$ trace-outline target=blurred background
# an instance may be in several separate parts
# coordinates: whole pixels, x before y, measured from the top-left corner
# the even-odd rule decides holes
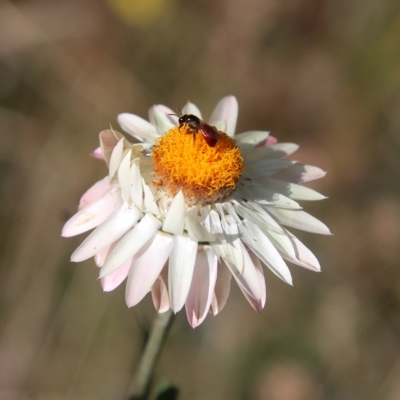
[[[185,312],[179,312],[156,371],[156,384],[173,384],[180,388],[180,399],[321,400],[373,399],[390,400],[400,399],[400,185],[400,3],[395,0],[191,0],[78,0],[60,1],[42,0],[0,1],[0,399],[77,399],[88,400],[125,399],[136,363],[155,312],[150,297],[131,310],[124,304],[124,284],[112,293],[102,293],[93,259],[77,265],[69,262],[70,255],[84,237],[60,238],[61,226],[75,212],[81,193],[106,174],[105,164],[88,156],[98,144],[98,132],[116,124],[117,113],[131,112],[146,118],[148,108],[156,103],[180,108],[188,99],[198,105],[207,117],[221,97],[231,94],[237,96],[240,108],[238,130],[269,130],[281,141],[295,142],[301,146],[294,159],[328,170],[326,177],[309,185],[331,198],[322,202],[303,204],[306,210],[325,222],[335,235],[330,237],[295,232],[318,257],[324,270],[318,274],[291,265],[295,286],[288,286],[266,271],[268,301],[261,315],[254,312],[234,284],[226,307],[218,317],[210,317],[195,331],[187,324]]]

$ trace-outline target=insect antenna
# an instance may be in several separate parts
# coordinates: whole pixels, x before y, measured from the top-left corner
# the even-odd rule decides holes
[[[176,109],[179,114],[172,113],[167,115],[177,116],[178,117],[182,116],[182,114],[181,110],[177,108],[178,109]]]

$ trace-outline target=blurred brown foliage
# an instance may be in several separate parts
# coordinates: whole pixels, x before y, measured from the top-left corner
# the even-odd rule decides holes
[[[265,310],[258,316],[235,287],[224,311],[217,318],[209,317],[196,331],[189,328],[183,311],[179,314],[157,369],[157,380],[167,379],[181,389],[181,399],[321,400],[330,399],[394,400],[400,398],[400,200],[400,3],[395,0],[223,0],[216,2],[201,0],[97,1],[5,0],[0,3],[0,239],[0,399],[124,399],[139,354],[155,312],[149,298],[133,310],[125,307],[123,285],[112,293],[102,293],[92,259],[79,265],[69,263],[69,255],[83,238],[60,239],[61,226],[74,212],[80,195],[107,171],[102,163],[87,156],[97,145],[97,132],[116,123],[116,114],[127,111],[146,117],[146,110],[156,102],[179,108],[189,99],[208,113],[222,96],[236,94],[240,105],[238,130],[268,129],[281,141],[292,141],[302,145],[295,159],[327,169],[327,177],[311,185],[331,199],[304,207],[329,225],[335,234],[332,238],[300,233],[302,240],[316,252],[324,271],[318,275],[293,266],[294,287],[287,286],[267,271],[268,302]]]

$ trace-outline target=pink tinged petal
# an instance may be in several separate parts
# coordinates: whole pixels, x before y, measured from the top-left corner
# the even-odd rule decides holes
[[[97,200],[93,201],[81,209],[72,217],[67,221],[63,228],[62,233],[62,237],[69,237],[77,235],[92,229],[96,227],[102,223],[122,204],[122,200],[119,188],[114,187]]]
[[[269,207],[266,207],[266,210],[275,218],[278,223],[305,231],[318,234],[331,235],[329,228],[323,223],[314,217],[304,211],[300,210],[288,210]]]
[[[225,131],[231,137],[235,134],[236,124],[238,116],[238,102],[234,96],[227,96],[220,100],[220,101],[215,108],[211,116],[209,122],[211,126],[217,121],[221,120],[225,122],[226,126]]]
[[[254,148],[251,152],[246,155],[246,163],[250,163],[267,158],[272,159],[280,159],[284,157],[288,156],[294,153],[299,147],[299,145],[291,143],[278,143],[274,145],[258,147]]]
[[[97,266],[100,267],[104,264],[106,258],[112,246],[113,245],[111,245],[96,253],[94,256],[94,260]]]
[[[178,235],[182,235],[184,229],[184,225],[186,212],[186,208],[184,196],[182,190],[180,190],[175,197],[172,202],[169,209],[164,222],[162,230],[165,232],[167,232]]]
[[[111,155],[109,167],[109,176],[110,180],[113,178],[118,169],[122,159],[124,146],[124,140],[126,139],[120,139],[116,146],[114,148]]]
[[[171,307],[175,313],[181,310],[185,302],[191,285],[197,252],[198,243],[185,236],[175,235],[174,240],[174,247],[169,260],[169,266],[168,283]]]
[[[250,305],[254,308],[256,312],[260,313],[265,306],[266,298],[266,292],[265,281],[263,271],[260,262],[257,257],[251,257],[251,251],[248,255],[250,262],[247,257],[247,263],[252,262],[257,274],[259,282],[260,288],[260,297],[258,298],[254,297],[244,290],[239,283],[239,287]]]
[[[93,151],[92,150],[91,156],[97,159],[101,159],[104,160],[103,154],[100,146],[97,148]]]
[[[267,139],[270,133],[266,131],[249,131],[235,135],[236,144],[240,149],[242,151],[242,155],[245,156],[250,152],[258,145]]]
[[[121,188],[121,193],[125,202],[129,203],[130,201],[130,170],[131,154],[131,150],[129,150],[124,157],[121,162],[118,168],[118,181]]]
[[[288,284],[292,285],[292,278],[288,267],[277,250],[268,238],[257,225],[247,220],[243,220],[243,225],[241,226],[242,240],[258,257],[271,271]]]
[[[196,116],[201,119],[203,119],[201,112],[198,107],[194,104],[190,102],[187,102],[185,106],[182,109],[182,114],[191,114]]]
[[[125,279],[128,275],[131,266],[132,260],[132,258],[128,260],[112,273],[100,279],[103,290],[103,291],[108,292],[113,290],[121,284]]]
[[[286,231],[289,239],[293,247],[294,253],[293,255],[289,253],[283,253],[282,256],[289,261],[295,264],[313,271],[320,272],[321,268],[317,258],[315,256],[299,239],[292,234],[290,232]]]
[[[167,116],[170,121],[173,125],[177,125],[178,123],[178,117],[176,114],[177,110],[175,110],[175,111],[164,105],[158,104],[149,109],[149,119],[153,124],[153,107],[156,107],[158,111]]]
[[[255,162],[245,166],[245,169],[242,176],[249,179],[257,179],[261,178],[268,177],[275,174],[280,171],[289,167],[297,162],[291,160],[277,159],[266,159],[264,160],[259,160]]]
[[[304,186],[293,183],[272,178],[267,178],[257,181],[264,186],[276,192],[281,193],[293,199],[297,200],[316,201],[326,199],[326,197],[319,193],[314,190]]]
[[[149,109],[149,117],[151,122],[155,127],[159,137],[160,136],[161,136],[175,125],[171,120],[168,115],[165,114],[165,106],[155,105]]]
[[[172,236],[162,232],[158,232],[151,243],[143,254],[141,254],[138,258],[134,259],[129,273],[128,278],[125,297],[127,306],[132,307],[140,302],[150,290],[159,275],[169,256],[172,250],[174,241]]]
[[[262,287],[260,283],[260,278],[259,273],[253,263],[246,249],[242,243],[242,252],[244,260],[244,268],[242,273],[240,273],[234,264],[225,261],[242,292],[246,294],[247,299],[252,298],[256,303],[258,302],[260,310],[262,307],[263,291]],[[251,302],[252,306],[254,302]]]
[[[221,312],[225,305],[229,296],[230,291],[230,287],[232,275],[223,260],[220,260],[218,263],[217,278],[214,290],[214,293],[211,304],[210,311],[214,316]]]
[[[260,284],[261,291],[261,295],[260,302],[261,308],[264,308],[266,303],[267,292],[266,287],[264,273],[263,268],[259,259],[252,251],[249,251],[248,253],[258,273]],[[262,310],[260,310],[256,308],[255,307],[256,311],[260,312]]]
[[[118,239],[126,233],[143,215],[136,206],[130,206],[125,203],[116,210],[100,225],[96,228],[74,252],[71,257],[71,261],[78,262],[85,260],[93,256],[98,252],[102,250]]]
[[[164,313],[170,309],[170,303],[169,298],[167,280],[168,282],[168,267],[166,264],[157,278],[151,289],[152,298],[155,309],[160,313]]]
[[[298,164],[294,164],[288,168],[281,171],[274,175],[274,178],[286,181],[300,184],[312,181],[324,177],[327,173],[318,167],[313,166],[309,165]]]
[[[100,271],[100,277],[104,277],[113,272],[134,255],[150,240],[155,236],[157,231],[162,226],[159,220],[151,214],[146,214],[137,225],[123,236],[109,254],[105,262]]]
[[[101,180],[97,182],[84,193],[80,199],[79,205],[79,209],[83,208],[83,207],[92,202],[102,197],[110,188],[110,181],[107,175],[106,177]]]
[[[274,232],[268,231],[264,231],[264,232],[268,238],[272,243],[284,259],[291,261],[292,259],[296,259],[296,252],[292,242],[289,236],[289,232],[284,229],[280,235]]]
[[[123,138],[123,136],[120,132],[113,130],[105,130],[100,132],[99,137],[100,145],[102,154],[106,163],[107,167],[109,166],[111,155],[113,151],[119,140]]]
[[[136,115],[128,113],[123,113],[118,115],[117,120],[122,129],[129,134],[135,138],[142,142],[148,142],[153,143],[158,136],[155,127],[151,123]]]
[[[270,135],[268,138],[258,144],[257,147],[267,146],[271,146],[277,143],[278,143],[278,139]]]
[[[192,282],[185,306],[188,320],[190,325],[194,328],[201,324],[204,320],[210,308],[215,286],[217,275],[217,257],[210,246],[204,246],[202,250],[198,252],[194,269]]]

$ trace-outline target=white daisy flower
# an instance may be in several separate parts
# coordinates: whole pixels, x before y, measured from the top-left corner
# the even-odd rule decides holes
[[[156,309],[161,313],[171,309],[176,313],[185,306],[190,326],[195,327],[202,323],[208,312],[216,316],[227,302],[232,276],[251,306],[259,313],[267,301],[263,265],[287,283],[292,284],[291,274],[284,260],[315,271],[321,270],[318,261],[311,251],[284,227],[291,227],[319,234],[330,234],[329,229],[321,222],[304,211],[296,200],[320,200],[326,197],[300,184],[325,176],[325,172],[314,166],[302,165],[285,158],[297,150],[298,146],[290,143],[279,143],[265,131],[250,131],[234,135],[239,107],[236,98],[228,95],[219,102],[206,125],[199,110],[192,102],[185,105],[179,118],[171,109],[157,104],[149,110],[149,122],[133,114],[120,114],[117,119],[123,130],[142,143],[133,145],[120,133],[111,129],[100,133],[101,148],[94,152],[95,156],[104,158],[110,174],[89,189],[81,198],[78,212],[64,225],[62,236],[73,236],[95,228],[72,255],[71,260],[78,263],[93,256],[100,269],[101,283],[104,291],[112,291],[126,279],[126,302],[129,308],[136,305],[150,292]]]

